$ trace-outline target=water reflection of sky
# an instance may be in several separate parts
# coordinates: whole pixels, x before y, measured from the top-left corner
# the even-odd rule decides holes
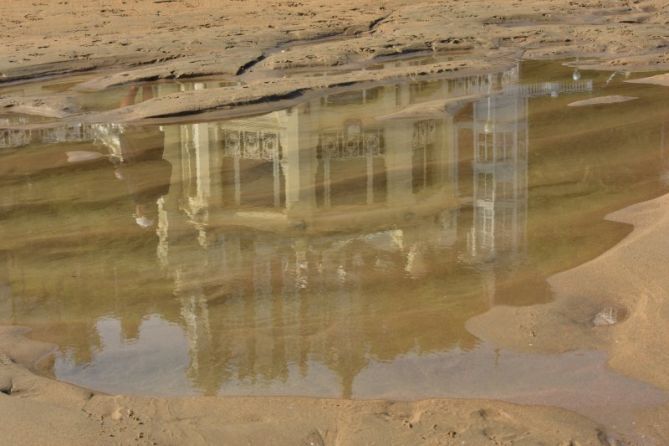
[[[94,353],[91,363],[80,365],[67,351],[55,359],[54,372],[58,378],[68,381],[73,381],[80,385],[94,387],[106,392],[123,392],[157,394],[170,394],[169,389],[181,389],[186,394],[195,392],[186,374],[187,365],[189,361],[187,340],[181,327],[166,321],[156,315],[149,315],[142,321],[135,339],[124,339],[120,320],[113,318],[102,318],[97,321],[96,328],[101,340],[100,346]]]
[[[668,396],[652,386],[622,376],[606,367],[606,353],[594,351],[576,351],[559,354],[521,353],[498,349],[489,344],[480,344],[466,353],[457,348],[447,352],[425,354],[411,351],[389,360],[370,359],[349,383],[342,383],[342,377],[319,361],[308,358],[303,364],[288,362],[280,377],[258,376],[228,380],[215,390],[217,394],[234,396],[253,395],[279,395],[339,397],[342,386],[350,386],[350,397],[364,399],[379,399],[410,400],[442,397],[496,399],[519,403],[549,405],[571,409],[608,423],[614,420],[622,428],[627,422],[624,413],[664,402]],[[57,357],[54,370],[59,378],[112,393],[131,392],[154,395],[170,395],[199,394],[203,389],[194,388],[189,376],[189,338],[179,326],[154,315],[144,319],[135,338],[124,340],[121,322],[112,318],[100,319],[96,326],[101,338],[101,346],[89,364],[77,365],[67,353]]]

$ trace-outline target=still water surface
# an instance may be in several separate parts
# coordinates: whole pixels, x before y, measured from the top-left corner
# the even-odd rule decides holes
[[[36,130],[0,129],[0,323],[30,326],[33,337],[59,346],[47,368],[55,377],[104,391],[167,395],[202,394],[285,394],[361,398],[488,397],[535,402],[550,394],[555,405],[630,405],[651,403],[655,390],[607,370],[605,354],[590,350],[553,355],[508,352],[479,341],[464,328],[467,320],[497,305],[534,305],[553,299],[545,278],[595,257],[625,236],[632,228],[603,220],[606,213],[666,192],[669,181],[669,95],[661,88],[623,83],[624,74],[584,72],[577,81],[572,70],[553,63],[529,62],[500,71],[468,77],[388,84],[331,94],[264,115],[223,121],[153,126],[71,124]],[[208,88],[206,83],[167,83],[106,92],[105,103],[123,104],[182,89]],[[567,103],[609,93],[639,97],[626,103],[574,108]],[[4,116],[6,127],[28,117]]]

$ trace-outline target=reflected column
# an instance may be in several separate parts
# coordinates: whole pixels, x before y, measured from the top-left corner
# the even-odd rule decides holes
[[[305,216],[315,210],[316,204],[315,186],[317,165],[317,149],[318,121],[314,118],[317,114],[318,102],[314,100],[313,104],[303,104],[287,110],[281,117],[283,132],[282,139],[285,143],[283,150],[286,196],[286,208],[289,215],[294,214]]]

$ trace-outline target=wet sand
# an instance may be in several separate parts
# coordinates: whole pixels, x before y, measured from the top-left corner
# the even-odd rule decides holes
[[[267,109],[267,100],[299,97],[312,89],[416,75],[482,70],[517,58],[580,57],[576,64],[593,68],[631,70],[666,69],[669,65],[666,47],[669,6],[658,1],[621,1],[447,2],[355,2],[236,2],[180,1],[146,2],[50,2],[28,6],[16,0],[7,0],[0,5],[3,45],[0,51],[0,85],[37,80],[50,76],[86,73],[85,90],[97,90],[134,81],[217,75],[245,83],[204,93],[195,91],[149,101],[119,111],[86,114],[70,108],[66,97],[41,93],[23,99],[7,93],[0,101],[6,111],[101,121],[132,120],[213,110],[245,104]],[[103,395],[36,375],[53,346],[26,339],[22,329],[4,327],[0,333],[0,412],[4,427],[0,443],[21,444],[323,444],[615,444],[597,423],[564,410],[487,401],[442,399],[416,402],[366,401],[296,398],[157,398]],[[522,308],[497,307],[467,324],[474,335],[514,351],[555,352],[591,348],[606,350],[612,368],[667,390],[669,369],[666,291],[669,287],[664,259],[669,221],[669,197],[664,197],[610,214],[613,221],[634,225],[634,231],[614,248],[589,263],[554,276],[550,282],[558,298],[547,305]],[[641,413],[633,422],[659,445],[669,437],[669,405]],[[390,64],[373,72],[350,71],[402,56],[419,54],[453,56],[418,68]],[[332,73],[313,79],[311,73],[335,69]],[[289,80],[283,79],[286,70],[297,71]]]
[[[669,286],[665,257],[668,248],[666,236],[669,230],[669,196],[666,195],[610,214],[608,220],[633,225],[634,231],[614,247],[595,259],[575,268],[552,276],[549,282],[555,293],[556,300],[547,304],[523,308],[497,307],[468,321],[467,329],[479,338],[493,340],[496,344],[516,350],[536,352],[559,352],[589,348],[600,349],[608,353],[610,367],[663,389],[669,388],[666,372],[669,368],[669,356],[665,353],[669,335],[665,322],[669,308],[665,293]],[[636,415],[634,422],[640,431],[645,431],[660,439],[669,439],[669,406],[665,405]]]

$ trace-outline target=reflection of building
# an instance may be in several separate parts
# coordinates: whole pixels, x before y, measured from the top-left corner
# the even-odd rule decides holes
[[[473,194],[474,220],[470,237],[470,252],[473,258],[480,256],[486,257],[494,255],[498,251],[516,251],[524,245],[527,193],[527,98],[511,94],[502,94],[490,97],[474,104],[473,133],[474,137],[473,184]]]
[[[25,319],[42,311],[62,312],[94,331],[96,317],[112,314],[121,320],[125,338],[138,338],[143,317],[152,313],[179,324],[188,339],[191,363],[187,374],[197,386],[213,394],[227,385],[284,381],[294,368],[304,377],[315,362],[338,375],[343,395],[352,395],[356,377],[370,359],[389,360],[404,354],[472,348],[476,340],[464,330],[465,320],[486,310],[495,297],[496,286],[524,255],[527,196],[527,97],[555,92],[555,85],[516,87],[517,69],[489,75],[383,86],[364,90],[342,92],[262,116],[212,123],[166,126],[164,157],[172,164],[170,192],[158,200],[159,269],[153,257],[155,240],[125,227],[127,206],[112,175],[94,169],[111,168],[105,160],[78,168],[76,182],[93,188],[91,209],[59,223],[66,234],[100,229],[101,237],[66,249],[77,253],[69,258],[56,251],[58,263],[50,268],[33,260],[40,275],[29,295],[52,295],[41,290],[65,289],[59,299],[25,300],[15,312]],[[93,356],[101,341],[72,332],[58,342],[79,352],[83,362]],[[138,163],[140,173],[157,181],[149,163]],[[87,289],[76,281],[80,275],[96,278]],[[99,202],[116,203],[116,213],[100,209]],[[84,208],[88,193],[73,197]],[[17,191],[31,198],[35,188]],[[26,277],[17,269],[11,277]],[[51,191],[43,185],[38,194]]]
[[[337,94],[264,116],[209,124],[183,125],[166,129],[169,146],[174,147],[170,157],[175,165],[180,163],[185,201],[181,207],[193,216],[216,209],[222,218],[250,219],[318,219],[314,213],[340,206],[360,206],[360,211],[369,212],[369,205],[402,206],[419,203],[416,199],[421,191],[431,191],[435,198],[457,199],[457,146],[455,116],[448,111],[421,119],[382,117],[414,104],[431,101],[462,98],[465,103],[474,95],[487,94],[493,77],[478,77],[407,84]],[[518,71],[512,70],[500,75],[498,89],[513,81]]]
[[[192,377],[213,392],[227,379],[281,378],[291,362],[306,368],[309,359],[324,363],[341,376],[344,395],[350,395],[355,374],[363,368],[368,354],[384,356],[383,342],[404,346],[393,354],[414,349],[417,341],[422,350],[446,348],[444,344],[468,344],[463,322],[488,304],[487,298],[466,303],[471,309],[458,314],[439,312],[439,321],[424,317],[411,318],[412,306],[434,298],[430,288],[440,282],[447,291],[451,280],[466,280],[450,274],[455,270],[465,276],[458,259],[465,257],[469,263],[517,261],[524,251],[527,196],[527,92],[516,87],[518,69],[492,75],[387,86],[336,94],[263,116],[228,121],[165,127],[166,156],[175,167],[174,187],[162,205],[160,254],[163,262],[175,277],[183,304],[182,314],[191,340]],[[194,240],[182,234],[196,231],[199,245],[188,248],[191,261],[185,263],[179,240]],[[405,307],[407,323],[393,322],[395,333],[381,328],[396,317],[395,309]],[[438,111],[416,109],[416,104],[442,103]],[[469,223],[458,216],[470,203],[473,216]],[[227,296],[223,304],[213,306],[207,303],[216,294]],[[483,270],[483,289],[494,272]],[[422,324],[423,338],[419,340],[414,329]],[[413,106],[414,114],[396,114]],[[192,251],[200,250],[202,255],[193,261]],[[209,298],[201,283],[209,285]]]
[[[41,143],[45,144],[52,143],[74,142],[89,141],[93,139],[92,127],[79,124],[74,124],[67,126],[48,127],[37,129],[26,130],[21,128],[21,126],[28,124],[28,119],[21,117],[16,118],[0,118],[0,149],[5,148],[15,148],[25,146],[32,143]]]

